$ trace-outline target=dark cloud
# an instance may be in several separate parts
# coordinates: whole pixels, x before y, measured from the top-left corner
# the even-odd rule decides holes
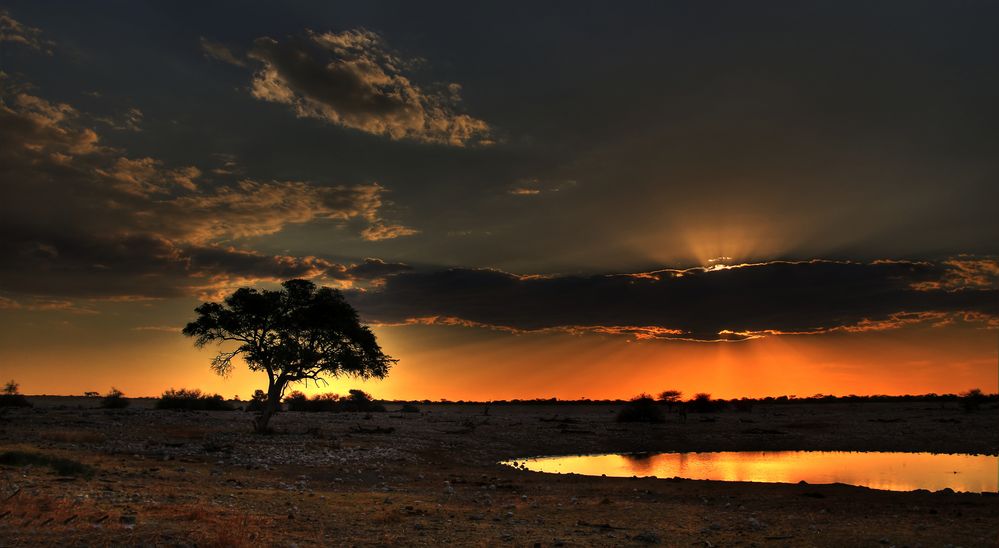
[[[24,24],[16,20],[5,10],[0,9],[0,43],[5,42],[17,44],[46,53],[51,54],[51,49],[55,43],[43,38],[41,30]]]
[[[367,30],[350,30],[339,33],[317,33],[309,31],[303,36],[286,38],[283,42],[267,37],[258,38],[248,55],[261,66],[253,76],[252,95],[258,99],[290,105],[298,116],[316,118],[338,125],[392,138],[459,146],[490,143],[488,123],[457,111],[461,87],[457,84],[438,85],[433,89],[424,89],[411,80],[406,71],[419,61],[400,57],[390,52],[381,36]],[[210,55],[218,58],[227,56],[211,44]]]
[[[456,269],[430,273],[402,273],[387,279],[378,291],[357,292],[352,296],[368,319],[391,323],[446,323],[529,331],[549,329],[631,335],[646,338],[701,340],[737,340],[767,335],[879,330],[919,323],[965,321],[999,327],[999,285],[965,273],[961,261],[940,262],[884,261],[865,263],[816,260],[804,262],[779,262],[599,276],[520,276],[500,271]],[[999,263],[991,259],[978,259],[994,270]],[[930,285],[946,280],[946,288]]]
[[[242,67],[246,67],[246,61],[238,56],[227,46],[223,44],[209,40],[204,37],[200,37],[200,43],[202,50],[207,58],[219,61],[236,66]]]
[[[32,94],[0,89],[0,211],[0,291],[32,295],[94,298],[161,297],[196,294],[211,295],[234,286],[299,277],[338,280],[346,285],[356,280],[377,281],[379,267],[385,275],[400,267],[384,263],[341,265],[316,256],[291,256],[260,253],[245,243],[248,238],[277,234],[288,226],[320,221],[359,228],[356,238],[382,239],[402,236],[415,231],[381,218],[382,185],[328,186],[302,181],[261,181],[245,179],[230,184],[206,179],[196,166],[172,166],[152,157],[130,158],[123,151],[102,144],[96,132],[81,125],[79,112],[68,104],[53,103]],[[5,296],[25,310],[57,309],[52,305],[29,304]]]
[[[406,271],[412,270],[411,266],[401,263],[389,263],[377,258],[366,258],[362,263],[351,265],[345,272],[351,277],[366,280],[379,279]]]

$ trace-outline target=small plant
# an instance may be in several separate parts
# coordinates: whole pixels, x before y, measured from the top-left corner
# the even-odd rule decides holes
[[[26,397],[19,393],[19,384],[12,380],[10,380],[4,387],[3,392],[0,396],[0,407],[31,407],[32,405],[27,399]]]
[[[628,402],[619,412],[616,418],[617,422],[637,422],[660,423],[665,422],[665,417],[661,408],[653,398],[647,394],[640,394]]]
[[[156,403],[156,409],[188,410],[211,411],[230,411],[234,409],[229,403],[225,401],[221,395],[217,394],[205,394],[197,389],[182,389],[176,390],[171,388],[163,393],[160,398]]]
[[[108,393],[103,397],[100,403],[100,407],[106,409],[122,409],[128,407],[130,404],[130,400],[124,397],[124,393],[113,386]]]

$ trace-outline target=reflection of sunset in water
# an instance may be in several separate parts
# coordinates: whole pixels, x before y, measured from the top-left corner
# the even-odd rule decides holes
[[[937,490],[947,488],[957,491],[983,492],[999,490],[999,457],[957,454],[878,452],[779,451],[775,452],[725,452],[591,455],[586,456],[546,457],[522,461],[530,471],[614,476],[618,477],[647,476],[733,481],[793,483],[803,481],[819,484],[842,483],[886,490],[905,491],[919,489]]]

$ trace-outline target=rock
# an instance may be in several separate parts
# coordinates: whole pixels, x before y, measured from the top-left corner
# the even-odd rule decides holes
[[[761,530],[766,527],[764,524],[754,517],[749,517],[747,521],[750,527],[754,530]]]
[[[655,533],[650,531],[646,531],[637,534],[632,537],[632,540],[648,544],[656,544],[660,543],[660,537]]]

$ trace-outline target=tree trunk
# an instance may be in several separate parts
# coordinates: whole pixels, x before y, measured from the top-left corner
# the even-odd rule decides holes
[[[255,432],[260,434],[269,432],[268,424],[271,418],[279,410],[282,388],[273,385],[268,392],[267,400],[260,413],[256,418],[254,424]]]

